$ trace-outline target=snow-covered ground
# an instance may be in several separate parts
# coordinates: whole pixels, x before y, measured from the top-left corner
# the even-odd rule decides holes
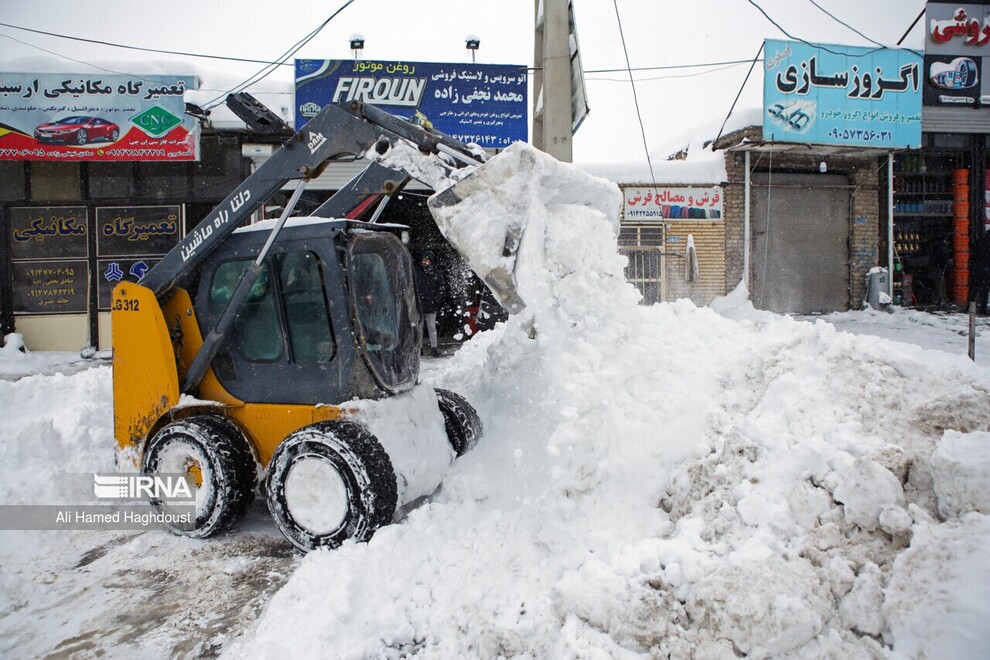
[[[623,260],[615,251],[614,217],[557,203],[531,217],[518,273],[527,311],[466,343],[453,357],[425,362],[421,380],[460,392],[478,407],[487,432],[477,449],[458,460],[439,490],[364,543],[297,556],[257,504],[233,534],[204,542],[158,532],[0,532],[0,656],[29,657],[50,654],[133,657],[224,655],[232,657],[622,658],[627,657],[986,658],[990,637],[990,330],[981,322],[976,364],[966,358],[965,317],[855,311],[810,320],[754,311],[741,290],[702,309],[685,300],[643,308],[622,276]],[[76,494],[66,474],[113,470],[110,369],[99,366],[72,374],[46,373],[0,382],[0,503],[65,503]],[[14,374],[39,356],[3,351],[0,370]]]

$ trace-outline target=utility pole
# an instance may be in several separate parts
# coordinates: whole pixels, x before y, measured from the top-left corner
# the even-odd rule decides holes
[[[534,76],[533,145],[563,162],[573,162],[572,144],[571,56],[569,38],[569,27],[568,0],[535,0],[535,14],[534,65],[536,69]]]

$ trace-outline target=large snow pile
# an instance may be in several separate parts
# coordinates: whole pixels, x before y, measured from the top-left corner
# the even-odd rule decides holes
[[[465,346],[434,380],[465,394],[481,411],[488,433],[477,450],[462,459],[432,499],[365,543],[310,554],[271,602],[256,631],[227,649],[230,656],[425,657],[617,657],[646,654],[712,658],[789,653],[802,657],[882,657],[885,649],[900,657],[978,657],[990,642],[990,571],[984,549],[990,539],[985,497],[990,469],[981,452],[990,429],[990,374],[961,359],[872,338],[838,333],[828,323],[808,323],[748,310],[741,291],[718,305],[726,317],[683,301],[644,309],[622,276],[623,260],[615,251],[615,221],[588,207],[559,203],[531,208],[521,253],[545,257],[520,260],[516,273],[527,311]],[[939,466],[962,460],[978,477],[953,477]]]
[[[990,372],[962,357],[878,338],[838,332],[830,323],[801,321],[754,310],[742,288],[706,309],[686,301],[641,308],[615,248],[615,219],[595,209],[611,208],[611,187],[601,185],[597,204],[530,204],[515,274],[527,310],[463,346],[453,359],[425,365],[424,381],[463,393],[479,410],[487,432],[477,448],[454,463],[440,490],[364,543],[311,553],[295,564],[260,505],[233,536],[203,541],[174,538],[164,533],[0,532],[0,656],[27,657],[54,653],[154,657],[224,653],[231,657],[650,657],[978,658],[990,647],[990,509]],[[108,469],[111,463],[110,370],[103,368],[71,375],[35,376],[0,384],[0,502],[64,502],[72,493],[59,474]],[[507,177],[501,184],[506,195],[531,183]],[[556,199],[552,188],[536,201]]]

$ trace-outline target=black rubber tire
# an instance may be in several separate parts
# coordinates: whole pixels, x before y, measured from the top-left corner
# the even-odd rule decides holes
[[[142,461],[142,473],[152,474],[173,469],[161,462],[170,451],[186,452],[191,463],[203,462],[199,472],[209,478],[202,496],[206,499],[191,528],[171,524],[166,520],[165,525],[174,533],[195,538],[206,538],[227,530],[244,515],[254,498],[258,480],[255,458],[248,442],[240,428],[229,419],[211,415],[199,415],[172,422],[163,427],[148,443]],[[161,513],[170,512],[170,506],[158,500],[151,500],[152,505]]]
[[[460,457],[475,447],[483,434],[483,425],[477,412],[462,396],[449,390],[436,388],[435,391],[440,409],[443,415],[445,428],[448,439],[455,452],[456,456]]]
[[[335,548],[347,540],[368,541],[377,529],[391,522],[397,506],[397,489],[395,472],[387,453],[379,442],[365,427],[353,422],[337,420],[317,423],[298,430],[286,437],[276,449],[269,464],[265,484],[269,509],[278,528],[295,547],[303,552],[320,547]],[[286,486],[292,469],[302,461],[316,459],[336,473],[344,489],[345,509],[339,522],[329,532],[308,528],[292,512],[286,496]]]

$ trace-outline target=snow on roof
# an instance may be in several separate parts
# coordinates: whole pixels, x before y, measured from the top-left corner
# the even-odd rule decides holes
[[[645,157],[638,160],[622,163],[578,163],[580,168],[592,174],[606,178],[621,184],[707,184],[720,183],[727,180],[724,162],[724,151],[715,152],[708,143],[713,142],[719,135],[723,136],[750,126],[762,124],[762,108],[747,108],[731,113],[723,128],[721,121],[702,124],[691,131],[676,137],[650,151],[651,166]],[[685,151],[687,157],[682,160],[668,160],[671,156]]]

